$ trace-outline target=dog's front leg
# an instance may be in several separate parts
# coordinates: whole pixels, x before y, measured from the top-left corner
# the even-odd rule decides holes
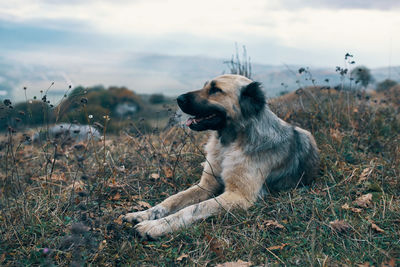
[[[222,188],[222,184],[220,184],[216,178],[210,173],[212,173],[209,167],[205,167],[202,177],[199,184],[193,186],[186,190],[169,197],[159,204],[147,210],[143,211],[130,213],[126,214],[123,218],[124,221],[136,223],[142,222],[148,220],[153,220],[157,219],[162,218],[183,208],[196,203],[203,201],[212,197]]]
[[[246,209],[250,207],[257,198],[266,176],[269,171],[269,167],[263,165],[264,169],[260,169],[260,165],[256,163],[252,165],[242,157],[241,163],[227,165],[222,174],[225,185],[225,192],[217,197],[184,208],[175,213],[161,219],[149,221],[144,221],[136,225],[135,230],[141,237],[153,239],[187,226],[197,221],[222,212],[228,212],[234,208],[239,208]],[[235,163],[234,158],[229,158],[229,163]]]
[[[246,197],[237,192],[225,192],[219,196],[187,207],[173,214],[161,219],[141,222],[135,226],[135,230],[141,237],[149,239],[154,239],[164,235],[167,233],[175,231],[181,228],[186,227],[195,222],[224,211],[228,212],[233,208],[239,208],[246,209],[251,206],[254,200]]]

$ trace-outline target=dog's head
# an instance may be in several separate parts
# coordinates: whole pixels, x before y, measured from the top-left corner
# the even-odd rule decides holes
[[[259,83],[254,82],[243,76],[237,75],[223,75],[217,77],[210,81],[206,82],[203,88],[199,90],[180,95],[177,99],[178,104],[182,111],[192,116],[185,124],[193,130],[199,131],[208,130],[219,130],[224,128],[228,124],[234,122],[238,122],[249,119],[253,116],[257,116],[264,108],[266,103],[264,94]]]

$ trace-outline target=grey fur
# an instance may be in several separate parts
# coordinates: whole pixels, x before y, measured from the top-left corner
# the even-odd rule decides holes
[[[223,146],[227,146],[236,140],[238,132],[237,134],[237,131],[236,126],[232,124],[231,124],[218,131],[218,135],[221,143]]]
[[[275,191],[284,190],[311,183],[317,173],[319,166],[319,157],[318,150],[311,136],[306,131],[285,122],[276,116],[269,108],[267,104],[265,104],[263,111],[248,118],[243,118],[239,124],[239,133],[244,133],[244,141],[242,146],[245,154],[251,155],[256,158],[260,156],[267,155],[274,159],[275,165],[271,172],[266,178],[265,186],[266,191]]]
[[[169,197],[157,206],[146,211],[125,214],[124,221],[139,222],[134,228],[140,236],[145,237],[156,238],[184,227],[213,215],[236,208],[248,209],[263,192],[289,189],[310,183],[315,177],[319,164],[318,150],[315,141],[310,132],[291,125],[278,118],[268,107],[265,97],[260,88],[260,84],[239,75],[223,75],[213,79],[213,86],[217,86],[221,91],[210,93],[211,85],[207,83],[203,89],[187,93],[178,97],[177,101],[183,111],[196,117],[188,119],[188,124],[194,131],[213,130],[205,149],[207,157],[199,184],[179,193]],[[153,220],[163,214],[153,210],[157,207],[162,207],[165,217]]]

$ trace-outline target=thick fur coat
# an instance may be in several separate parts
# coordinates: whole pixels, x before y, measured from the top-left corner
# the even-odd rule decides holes
[[[319,162],[318,150],[314,138],[308,131],[291,125],[278,118],[268,107],[265,96],[260,84],[239,75],[222,75],[205,84],[202,89],[181,95],[177,99],[179,107],[186,113],[192,116],[187,122],[188,127],[196,131],[210,130],[210,137],[205,149],[207,155],[202,176],[199,183],[184,191],[169,197],[161,203],[145,211],[125,214],[124,220],[136,223],[135,229],[139,235],[145,238],[156,238],[218,213],[225,212],[235,208],[247,209],[256,201],[257,197],[269,191],[276,191],[292,188],[312,182],[317,173]]]

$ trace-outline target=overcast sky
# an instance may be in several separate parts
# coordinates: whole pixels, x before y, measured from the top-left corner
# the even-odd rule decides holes
[[[76,84],[92,85],[97,83],[135,86],[131,73],[125,71],[120,63],[139,54],[154,54],[186,56],[204,56],[226,60],[235,52],[235,43],[246,46],[253,63],[273,65],[293,64],[312,67],[328,67],[333,69],[338,65],[343,66],[344,54],[348,52],[355,55],[356,64],[374,68],[400,65],[400,0],[248,0],[107,0],[14,0],[0,2],[0,62],[18,62],[28,66],[35,64],[59,71],[65,76],[66,83],[72,83],[74,78]],[[19,87],[27,83],[22,82],[13,86]],[[75,76],[70,73],[72,69],[76,70]],[[130,70],[140,76],[136,70]],[[117,76],[121,72],[126,76]],[[126,77],[132,77],[131,82]],[[44,82],[49,83],[49,78]]]
[[[394,0],[311,0],[307,1],[295,0],[204,0],[200,1],[178,0],[90,0],[83,1],[72,0],[15,0],[0,2],[0,35],[2,54],[29,59],[45,58],[41,52],[48,53],[49,60],[65,57],[69,60],[90,53],[99,53],[99,57],[122,52],[156,53],[175,55],[203,55],[222,58],[229,57],[234,51],[234,42],[246,45],[253,61],[268,64],[309,64],[317,66],[327,66],[336,65],[342,62],[344,53],[350,52],[356,55],[358,62],[374,67],[400,64],[400,0]]]

